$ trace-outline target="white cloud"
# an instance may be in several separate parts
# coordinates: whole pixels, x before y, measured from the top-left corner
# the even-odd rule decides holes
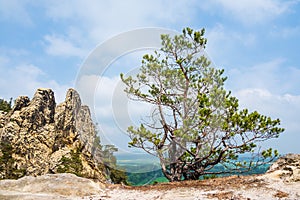
[[[28,50],[22,49],[17,49],[6,47],[1,46],[0,49],[0,55],[1,53],[3,58],[4,56],[4,54],[7,58],[10,57],[15,57],[24,56],[28,56],[29,54]]]
[[[95,98],[95,111],[99,121],[114,120],[117,125],[122,129],[126,130],[129,125],[136,122],[141,119],[141,116],[143,116],[147,113],[149,113],[149,109],[152,107],[145,104],[134,101],[128,100],[126,93],[124,92],[125,86],[119,77],[111,77],[113,78],[105,77],[99,78],[98,86],[94,94]]]
[[[228,43],[231,42],[236,42],[240,43],[246,47],[249,47],[254,45],[255,43],[256,45],[256,38],[254,34],[252,33],[242,33],[231,30],[225,27],[221,24],[216,24],[212,29],[208,30],[207,36],[210,42],[221,43],[220,40],[223,40],[222,45],[224,41]]]
[[[45,41],[49,44],[44,48],[46,48],[46,52],[50,55],[58,56],[62,56],[69,57],[74,56],[83,57],[87,55],[87,51],[79,47],[76,47],[74,43],[65,38],[53,35],[47,35],[44,37]]]
[[[55,80],[45,80],[45,73],[38,67],[31,64],[24,64],[20,63],[14,66],[11,61],[7,57],[2,63],[0,60],[0,83],[1,97],[7,99],[11,97],[16,98],[21,95],[25,95],[31,97],[32,97],[34,93],[37,88],[51,88],[55,92],[56,102],[60,102],[64,100],[66,91],[70,86],[66,85],[62,85],[58,84]]]
[[[253,24],[265,22],[273,19],[289,11],[290,7],[298,1],[293,1],[271,0],[238,0],[240,1],[232,0],[214,0],[214,7],[217,4],[221,5],[222,8],[225,9],[225,12],[245,24]]]
[[[9,63],[9,59],[8,58],[4,56],[0,56],[0,66],[7,65]]]
[[[103,123],[98,125],[98,133],[100,136],[101,140],[101,144],[112,144],[116,146],[119,150],[119,152],[121,151],[129,152],[128,146],[128,142],[130,142],[130,139],[126,132],[125,133],[122,129],[121,131],[117,126],[107,123],[105,124]]]
[[[102,140],[106,143],[111,143],[123,148],[127,147],[128,137],[126,130],[131,125],[138,125],[137,123],[142,119],[140,118],[148,114],[152,107],[138,102],[133,102],[128,99],[124,90],[124,85],[118,76],[111,77],[103,76],[89,75],[91,76],[83,76],[81,80],[79,81],[78,88],[84,103],[89,103],[91,110],[95,115],[93,120],[99,125]],[[97,86],[95,90],[95,85]]]
[[[55,38],[47,36],[45,39],[54,42],[53,40],[60,44],[64,44],[71,53],[72,55],[77,54],[78,48],[85,49],[90,49],[104,40],[122,32],[142,27],[164,26],[168,27],[172,24],[179,25],[181,28],[192,21],[194,13],[196,1],[182,2],[184,1],[175,2],[170,0],[166,1],[157,0],[150,2],[137,0],[121,1],[111,0],[113,1],[95,1],[97,0],[87,1],[80,0],[74,1],[70,5],[69,1],[51,1],[44,4],[46,15],[55,22],[58,21],[62,23],[68,22],[67,26],[64,28],[67,33],[61,42],[61,37]],[[79,39],[71,39],[70,29],[76,30],[76,32],[81,34]],[[51,47],[53,48],[50,52],[57,55],[61,53],[58,48]],[[77,40],[84,40],[84,45],[76,43]]]
[[[300,88],[298,87],[300,84],[299,75],[300,77],[300,69],[290,66],[285,63],[285,59],[281,58],[278,58],[264,63],[259,63],[253,66],[247,67],[231,68],[225,73],[229,75],[228,76],[227,87],[231,90],[239,90],[247,88],[258,88],[268,90],[275,94],[280,94],[291,93],[300,94]]]
[[[184,2],[182,1],[163,1],[157,0],[150,2],[135,0],[123,2],[113,0],[111,1],[98,1],[94,0],[86,2],[87,1],[79,0],[71,3],[67,1],[53,1],[45,3],[46,15],[54,21],[58,21],[62,23],[68,22],[64,29],[65,35],[46,35],[45,39],[48,45],[46,49],[51,55],[74,56],[82,56],[102,41],[121,32],[137,28],[137,27],[162,26],[170,27],[175,24],[180,29],[188,24],[195,23],[196,15],[199,9],[206,9],[212,12],[224,12],[238,20],[248,23],[264,22],[289,11],[290,8],[294,1],[282,2],[284,1],[270,0],[263,1],[257,0],[245,0],[237,1],[231,0],[227,1],[223,0],[216,0],[204,3],[195,1]],[[231,52],[230,49],[252,47],[257,44],[257,40],[256,35],[250,32],[246,33],[240,33],[228,29],[219,24],[208,33],[209,42],[208,48],[213,58],[218,54],[214,51],[219,51],[218,44],[222,44],[222,49],[227,49],[226,52]]]
[[[298,145],[295,141],[300,141],[300,135],[298,134],[300,130],[299,126],[300,122],[300,90],[298,87],[300,84],[299,75],[300,77],[300,71],[298,68],[286,66],[285,59],[275,59],[267,62],[259,63],[251,67],[237,68],[231,68],[228,72],[228,79],[226,85],[226,87],[232,91],[234,96],[238,97],[241,108],[247,108],[252,111],[256,110],[265,115],[280,119],[282,126],[287,130],[280,136],[279,140],[267,142],[265,145],[269,145],[279,149],[283,153],[287,153],[292,149],[296,150]]]
[[[2,20],[6,20],[12,22],[16,22],[23,25],[28,26],[32,26],[33,24],[33,22],[26,8],[27,1],[12,0],[6,1],[8,0],[0,0],[0,21]]]
[[[293,37],[298,36],[300,35],[300,26],[296,26],[292,27],[275,27],[274,30],[271,31],[270,35],[274,37],[279,38],[288,39]]]
[[[277,95],[268,90],[256,88],[250,88],[237,91],[235,94],[239,100],[242,108],[247,108],[252,111],[256,110],[261,113],[265,115],[270,116],[274,119],[279,118],[281,121],[281,127],[285,128],[285,132],[281,134],[278,141],[271,141],[265,144],[267,144],[274,147],[280,149],[281,153],[288,153],[291,149],[298,150],[298,142],[300,139],[299,131],[300,117],[300,95],[293,95],[289,94]]]
[[[248,32],[238,32],[227,27],[221,24],[216,24],[216,25],[211,28],[212,29],[207,29],[207,33],[206,36],[208,40],[207,48],[206,49],[211,59],[214,59],[220,61],[222,65],[226,65],[227,63],[226,59],[231,58],[232,58],[232,53],[237,50],[235,49],[244,48],[252,48],[256,46],[258,42],[257,41],[257,37],[254,33]]]

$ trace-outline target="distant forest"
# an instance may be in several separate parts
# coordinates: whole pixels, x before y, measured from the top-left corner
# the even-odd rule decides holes
[[[122,166],[126,171],[127,178],[127,182],[131,185],[137,186],[144,185],[154,184],[162,182],[168,182],[168,181],[164,176],[161,170],[162,169],[157,169],[157,165],[153,164],[146,164],[138,166],[137,167],[136,163],[133,165],[127,164]],[[255,168],[247,172],[240,174],[242,173],[234,173],[219,175],[205,175],[200,177],[200,180],[213,178],[226,176],[237,175],[246,175],[259,174],[263,174],[269,169],[270,165],[271,164],[266,164]],[[220,165],[221,166],[216,166],[210,171],[216,171],[214,172],[222,171],[224,167]],[[157,170],[151,170],[151,168]],[[140,174],[139,171],[143,171]]]

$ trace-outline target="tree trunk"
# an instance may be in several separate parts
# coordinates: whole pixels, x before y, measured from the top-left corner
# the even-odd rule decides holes
[[[178,164],[174,163],[168,164],[168,167],[164,161],[161,161],[161,165],[162,171],[165,177],[171,182],[177,181],[181,181],[182,179],[182,173],[181,166]]]
[[[183,174],[184,180],[199,180],[200,176],[201,175],[197,172],[184,172]]]

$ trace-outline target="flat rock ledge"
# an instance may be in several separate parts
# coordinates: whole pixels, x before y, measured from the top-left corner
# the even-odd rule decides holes
[[[63,174],[49,174],[36,177],[28,176],[22,178],[17,180],[4,180],[0,181],[0,200],[17,200],[21,199],[32,200],[36,199],[40,200],[45,199],[45,200],[56,199],[81,199],[81,197],[87,197],[101,194],[104,190],[105,187],[103,183],[99,182],[95,182],[89,179],[78,177],[73,174],[61,173]]]

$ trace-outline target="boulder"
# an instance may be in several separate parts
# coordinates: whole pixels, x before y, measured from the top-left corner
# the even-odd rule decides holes
[[[20,199],[46,199],[44,200],[53,199],[82,199],[79,197],[98,195],[105,192],[104,191],[105,186],[102,183],[93,181],[89,179],[78,177],[72,174],[49,174],[40,176],[36,177],[28,176],[22,178],[18,180],[4,180],[0,181],[0,199],[9,199],[13,200]]]
[[[281,179],[287,182],[300,182],[300,154],[288,154],[286,155],[281,157],[271,165],[271,166],[267,172],[267,174],[273,175],[273,176]]]

